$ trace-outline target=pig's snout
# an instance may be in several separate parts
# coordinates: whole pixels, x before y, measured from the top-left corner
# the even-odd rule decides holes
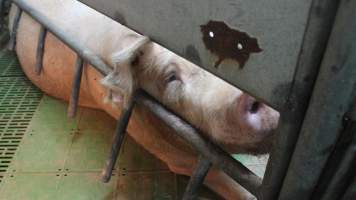
[[[276,111],[247,94],[243,94],[239,99],[238,107],[239,113],[238,119],[239,119],[241,128],[247,130],[251,130],[247,132],[255,135],[253,136],[261,139],[271,133],[271,130],[275,129],[278,123],[279,113]]]
[[[257,114],[261,109],[264,104],[261,103],[254,98],[248,95],[245,95],[244,93],[242,101],[242,105],[241,105],[243,110],[249,114]]]
[[[247,120],[248,122],[253,123],[257,123],[257,122],[255,118],[261,119],[259,118],[265,107],[266,106],[262,103],[258,101],[253,97],[252,97],[247,94],[242,94],[242,96],[237,100],[238,102],[238,108],[237,108],[239,112],[239,119],[243,119],[243,121]]]

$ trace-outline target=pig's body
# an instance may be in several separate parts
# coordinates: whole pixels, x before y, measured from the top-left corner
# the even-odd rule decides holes
[[[269,137],[269,133],[278,123],[278,113],[262,104],[257,105],[257,110],[251,111],[253,101],[239,90],[218,79],[190,63],[170,53],[158,45],[151,43],[143,51],[144,55],[139,57],[139,62],[136,67],[140,70],[134,75],[139,78],[138,85],[143,88],[149,93],[208,134],[207,136],[228,148],[242,152],[261,153],[267,151],[260,146],[268,146],[264,140]],[[72,0],[51,1],[27,0],[30,4],[54,23],[63,29],[72,37],[81,42],[111,65],[116,66],[112,63],[111,54],[123,50],[142,37],[132,31],[76,1]],[[30,80],[47,94],[67,101],[70,95],[76,54],[50,33],[47,33],[42,73],[38,76],[35,72],[37,42],[40,28],[39,24],[24,13],[21,18],[18,30],[16,51],[23,69]],[[128,134],[150,152],[166,163],[172,171],[181,174],[190,175],[195,165],[196,156],[189,146],[174,135],[170,129],[148,112],[138,106],[134,111],[128,127]],[[93,68],[86,65],[83,72],[79,105],[106,110],[111,116],[118,119],[122,106],[118,101],[116,106],[104,102],[108,90],[100,82],[104,77]],[[240,186],[219,170],[213,169],[209,173],[205,181],[206,185],[227,199],[243,199],[248,196]],[[114,101],[120,98],[120,94],[116,93]]]

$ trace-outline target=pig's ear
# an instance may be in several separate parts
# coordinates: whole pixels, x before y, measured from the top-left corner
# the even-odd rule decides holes
[[[101,80],[101,83],[109,89],[108,96],[107,100],[111,101],[112,93],[113,92],[123,96],[123,103],[126,107],[128,103],[132,96],[133,91],[136,89],[137,85],[135,70],[133,64],[143,52],[146,46],[150,40],[146,37],[142,37],[130,46],[120,51],[113,54],[111,58],[114,65],[114,70]]]

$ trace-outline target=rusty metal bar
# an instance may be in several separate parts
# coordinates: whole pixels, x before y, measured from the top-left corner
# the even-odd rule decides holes
[[[15,50],[16,42],[17,31],[19,23],[22,13],[22,9],[18,7],[15,14],[14,20],[12,26],[11,34],[10,35],[10,39],[8,45],[8,50],[12,51]]]
[[[82,75],[84,64],[83,60],[78,54],[77,57],[75,67],[75,72],[72,84],[72,89],[70,99],[69,98],[68,112],[67,114],[68,118],[73,118],[76,116],[79,99],[80,89]]]
[[[197,193],[199,188],[203,183],[206,176],[209,170],[212,165],[212,163],[207,159],[202,156],[199,156],[198,161],[196,168],[193,173],[187,186],[184,194],[182,200],[193,200],[197,199]]]
[[[37,22],[46,27],[46,29],[56,36],[59,39],[77,53],[82,58],[88,63],[90,64],[97,70],[102,74],[107,74],[111,71],[111,67],[108,66],[100,57],[95,54],[88,48],[84,45],[68,35],[64,30],[54,24],[47,18],[35,9],[25,0],[12,0],[17,6],[28,14],[37,21]]]
[[[102,173],[102,181],[106,183],[110,181],[115,164],[121,147],[123,142],[126,131],[127,126],[132,113],[133,107],[134,109],[135,102],[132,98],[128,103],[128,106],[125,108],[123,108],[120,118],[118,120],[115,132],[111,149],[108,159],[107,159],[105,167]]]
[[[47,32],[46,28],[42,25],[41,25],[39,34],[37,47],[36,54],[36,62],[35,71],[37,75],[40,75],[43,67],[43,60],[44,50],[45,40]]]
[[[141,90],[141,92],[138,92],[136,99],[135,97],[137,103],[144,106],[160,119],[166,124],[174,130],[178,136],[179,136],[189,143],[198,153],[210,160],[212,164],[216,165],[224,171],[236,181],[244,187],[255,196],[257,195],[262,182],[261,178],[256,175],[243,165],[239,162],[233,158],[219,147],[204,139],[198,131],[182,119],[166,109],[158,103],[158,102]]]

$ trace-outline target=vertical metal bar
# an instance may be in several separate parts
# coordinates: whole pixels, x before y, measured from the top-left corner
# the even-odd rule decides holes
[[[199,156],[197,165],[194,171],[186,188],[182,199],[185,200],[195,200],[197,197],[199,187],[202,185],[205,178],[212,164],[208,159],[203,157],[204,156]]]
[[[81,80],[83,69],[84,63],[83,65],[83,60],[78,54],[77,57],[75,65],[75,73],[73,78],[71,95],[69,101],[68,109],[67,114],[68,118],[74,118],[76,115],[78,105],[80,90]]]
[[[342,121],[344,114],[350,109],[353,99],[356,83],[356,56],[356,21],[354,20],[356,16],[356,1],[341,0],[339,6],[334,25],[329,40],[328,46],[324,56],[309,107],[306,114],[296,147],[285,178],[283,184],[279,199],[297,200],[302,199],[310,199],[313,192],[320,177],[322,171],[330,155],[334,148],[343,126]]]
[[[114,135],[113,141],[110,153],[106,162],[106,164],[104,169],[102,173],[102,181],[106,183],[110,181],[112,174],[121,146],[123,142],[127,126],[134,107],[135,101],[131,98],[126,108],[124,108],[118,121]]]
[[[312,199],[318,200],[320,199],[325,200],[329,200],[340,199],[345,192],[349,183],[352,179],[351,175],[356,168],[356,127],[356,102],[355,102],[352,110],[345,115],[344,120],[344,128],[340,138],[337,143],[334,151],[328,160],[320,179],[315,190],[314,190]]]
[[[0,30],[1,32],[4,26],[5,26],[4,23],[5,13],[4,15],[5,5],[5,0],[0,0]]]
[[[343,195],[342,199],[340,200],[355,200],[356,198],[356,175],[354,174],[352,181],[349,185],[347,189]]]
[[[314,192],[312,199],[332,200],[336,199],[340,199],[347,189],[347,185],[351,180],[350,176],[356,168],[356,134],[356,121],[348,121],[346,126],[341,139],[336,146],[335,151],[329,160],[322,175]]]
[[[313,0],[309,13],[309,18],[307,23],[299,56],[296,70],[294,74],[293,82],[289,92],[288,98],[282,110],[280,110],[281,115],[275,143],[269,159],[260,194],[258,199],[265,200],[273,200],[277,199],[280,190],[296,143],[312,92],[322,58],[325,51],[334,20],[336,11],[338,6],[339,0]]]
[[[46,28],[42,25],[41,26],[39,34],[37,47],[36,56],[36,60],[35,71],[37,75],[40,75],[43,67],[43,60],[44,50],[45,40],[47,32]]]
[[[17,8],[14,19],[11,32],[10,38],[8,46],[8,50],[12,51],[15,50],[16,42],[17,31],[19,23],[22,13],[22,9],[18,7]]]

